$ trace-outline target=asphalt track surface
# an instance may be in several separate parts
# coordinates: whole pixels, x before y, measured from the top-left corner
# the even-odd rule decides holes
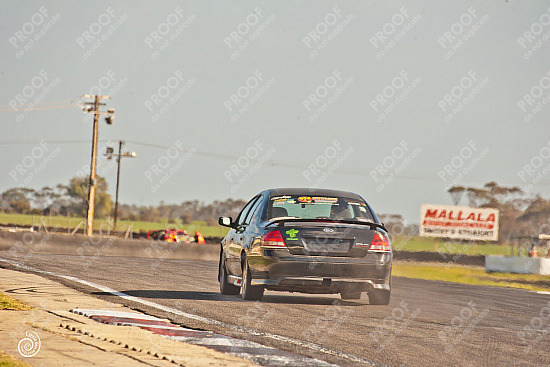
[[[366,296],[357,301],[340,301],[338,296],[310,295],[267,291],[262,302],[247,302],[236,296],[224,296],[218,293],[217,261],[170,260],[154,261],[144,258],[122,257],[100,257],[36,254],[25,259],[10,256],[9,252],[0,250],[0,259],[9,259],[37,269],[70,276],[109,288],[147,302],[137,302],[73,281],[49,275],[45,275],[69,286],[112,302],[121,303],[155,316],[164,317],[188,327],[213,331],[248,340],[344,366],[370,365],[407,366],[550,366],[550,295],[511,289],[400,278],[393,278],[392,300],[389,306],[370,306]],[[0,261],[0,267],[15,268],[4,261]],[[151,306],[151,302],[164,306],[164,310]],[[166,307],[180,312],[167,312]]]

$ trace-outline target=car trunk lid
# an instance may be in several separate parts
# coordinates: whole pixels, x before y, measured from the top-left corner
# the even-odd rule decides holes
[[[281,234],[290,253],[295,255],[326,256],[359,257],[365,256],[376,232],[363,225],[328,222],[310,221],[312,222],[286,222],[278,227]]]

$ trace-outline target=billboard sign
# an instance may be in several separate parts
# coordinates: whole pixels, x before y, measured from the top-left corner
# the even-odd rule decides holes
[[[490,208],[474,208],[461,206],[429,204],[421,204],[420,226],[419,228],[420,236],[449,238],[458,239],[480,241],[498,241],[499,216],[499,210]]]

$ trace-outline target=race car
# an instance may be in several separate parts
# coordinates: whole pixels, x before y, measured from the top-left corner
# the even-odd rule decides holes
[[[231,228],[221,242],[218,277],[221,294],[237,295],[242,291],[242,298],[246,300],[261,300],[265,290],[285,291],[320,294],[339,293],[342,299],[360,299],[362,291],[368,294],[370,304],[389,305],[391,289],[392,250],[388,232],[367,202],[360,196],[350,192],[325,189],[281,188],[265,190],[253,197],[245,206],[235,220],[230,217],[219,217],[219,225]]]

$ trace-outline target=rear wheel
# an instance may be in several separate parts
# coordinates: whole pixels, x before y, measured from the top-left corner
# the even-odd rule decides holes
[[[341,298],[344,300],[356,300],[361,298],[361,292],[342,292],[341,294]]]
[[[219,267],[219,276],[220,288],[220,292],[225,295],[238,295],[240,292],[240,287],[236,286],[232,284],[228,283],[227,276],[227,271],[225,265],[225,260],[222,252],[220,256]]]
[[[247,260],[245,258],[243,268],[242,291],[242,298],[245,300],[259,301],[263,298],[264,290],[264,286],[255,286],[251,285],[251,275]]]
[[[390,299],[391,291],[383,290],[374,290],[369,293],[369,303],[373,305],[388,305],[390,301]]]

